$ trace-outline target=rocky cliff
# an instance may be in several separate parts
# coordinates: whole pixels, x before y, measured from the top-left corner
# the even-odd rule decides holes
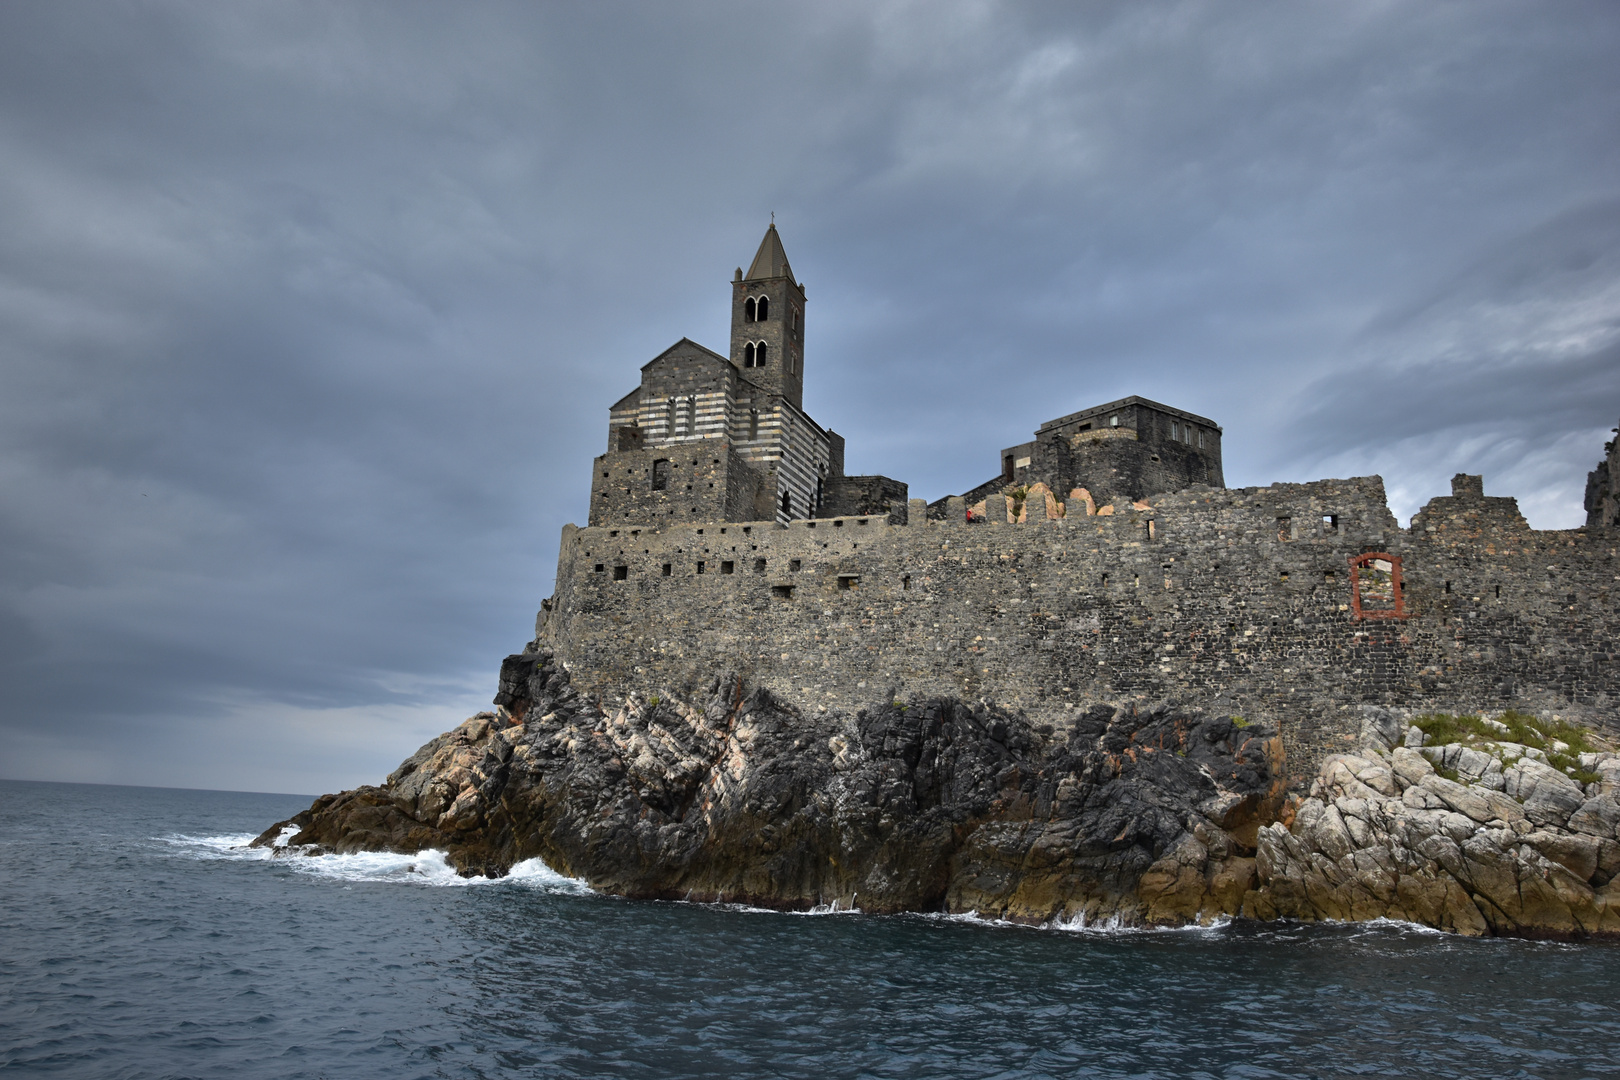
[[[803,711],[725,672],[713,677],[706,700],[688,702],[632,695],[610,710],[576,693],[561,667],[543,650],[507,658],[495,712],[480,714],[421,748],[381,785],[328,796],[254,841],[293,852],[441,849],[462,873],[497,876],[533,857],[600,890],[630,897],[738,902],[771,907],[855,906],[871,912],[942,910],[1033,922],[1058,920],[1173,925],[1231,915],[1317,919],[1403,918],[1463,933],[1577,935],[1620,932],[1619,757],[1589,753],[1573,778],[1521,743],[1410,747],[1428,737],[1386,712],[1369,712],[1362,753],[1330,757],[1307,797],[1287,795],[1282,741],[1266,726],[1190,708],[1094,705],[1065,731],[1029,724],[990,705],[947,699],[877,702],[853,715]]]

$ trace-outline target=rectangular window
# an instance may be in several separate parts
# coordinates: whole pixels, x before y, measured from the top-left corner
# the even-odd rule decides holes
[[[1352,607],[1356,619],[1379,618],[1404,618],[1405,614],[1403,598],[1404,584],[1401,579],[1401,561],[1399,557],[1381,553],[1368,553],[1349,559],[1352,591]]]
[[[789,568],[790,572],[799,572],[803,564],[799,558],[790,560]]]
[[[791,599],[793,592],[794,586],[790,585],[772,585],[771,590],[773,596],[785,599]]]
[[[655,491],[667,490],[669,481],[670,463],[669,459],[660,459],[653,462],[651,478],[651,488]]]
[[[1277,540],[1286,542],[1291,540],[1291,517],[1279,516],[1277,519]]]
[[[858,588],[860,580],[859,575],[850,574],[838,575],[837,582],[837,587],[841,590],[850,590]]]
[[[1171,437],[1173,441],[1180,441],[1180,432],[1178,424],[1172,420],[1171,427]]]
[[[706,564],[703,560],[696,563],[696,573],[700,575],[705,574],[706,570]]]
[[[1338,528],[1338,519],[1336,515],[1323,515],[1322,520],[1323,532],[1336,532]]]
[[[605,572],[605,564],[594,564],[594,573],[601,573]]]
[[[613,580],[620,581],[627,580],[628,574],[628,567],[623,565],[613,567]]]
[[[759,574],[764,574],[766,571],[766,559],[762,558],[756,558],[754,565],[754,573]]]
[[[661,569],[662,576],[668,577],[672,575],[672,563],[663,563]]]
[[[721,573],[728,575],[734,573],[734,561],[722,561],[721,566]]]

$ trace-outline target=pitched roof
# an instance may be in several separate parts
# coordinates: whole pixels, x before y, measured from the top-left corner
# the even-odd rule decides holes
[[[784,249],[773,222],[768,229],[744,280],[753,280],[786,277],[791,281],[793,278]]]
[[[684,352],[688,355],[696,354],[694,358],[703,359],[713,359],[728,364],[732,363],[728,358],[685,337],[682,338],[641,367],[643,371],[679,352]]]

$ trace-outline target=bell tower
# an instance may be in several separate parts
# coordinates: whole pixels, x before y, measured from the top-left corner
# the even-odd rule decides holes
[[[733,303],[730,359],[749,381],[780,395],[802,412],[804,316],[805,292],[795,280],[773,221],[769,227],[745,276],[739,267],[733,282]]]

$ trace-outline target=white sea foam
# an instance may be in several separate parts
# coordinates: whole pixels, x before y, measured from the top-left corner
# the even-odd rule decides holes
[[[173,847],[180,856],[203,860],[270,861],[302,875],[339,882],[403,883],[430,886],[461,887],[506,885],[557,894],[586,895],[593,891],[582,881],[558,874],[537,858],[516,863],[503,878],[463,877],[456,873],[443,851],[429,848],[414,854],[371,852],[344,854],[306,854],[288,846],[285,831],[272,848],[249,848],[252,833],[205,836],[173,835],[156,839]]]
[[[1030,931],[1059,931],[1064,933],[1103,936],[1129,936],[1179,934],[1208,935],[1219,934],[1232,923],[1231,917],[1221,916],[1204,926],[1196,923],[1180,926],[1155,926],[1126,923],[1116,913],[1098,921],[1088,921],[1083,914],[1068,919],[1060,918],[1037,924],[984,915],[976,911],[956,913],[919,913],[914,916],[934,921]]]

